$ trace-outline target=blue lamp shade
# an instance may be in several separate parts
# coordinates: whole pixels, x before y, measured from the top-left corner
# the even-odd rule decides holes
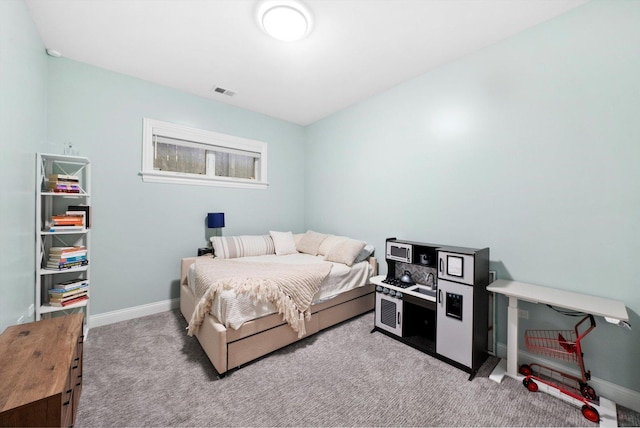
[[[207,218],[207,227],[210,228],[220,228],[225,227],[225,222],[224,213],[208,213]]]

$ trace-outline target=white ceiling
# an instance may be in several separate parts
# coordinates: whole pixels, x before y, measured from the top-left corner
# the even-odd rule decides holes
[[[299,124],[307,125],[402,82],[501,40],[583,4],[589,0],[302,0],[314,15],[315,24],[312,33],[302,41],[290,43],[276,41],[265,35],[258,26],[254,16],[259,0],[26,0],[35,23],[47,48],[57,50],[65,57]],[[238,92],[232,97],[210,91],[215,85]]]

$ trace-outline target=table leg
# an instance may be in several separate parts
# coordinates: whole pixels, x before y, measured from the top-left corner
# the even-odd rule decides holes
[[[507,339],[507,375],[511,377],[516,378],[518,374],[518,299],[515,297],[509,297],[508,314]]]
[[[506,361],[502,359],[495,368],[490,376],[491,379],[499,383],[500,383],[505,375],[512,377],[517,379],[518,373],[518,299],[515,297],[509,297],[509,301],[507,313],[508,317],[507,322],[507,356]]]

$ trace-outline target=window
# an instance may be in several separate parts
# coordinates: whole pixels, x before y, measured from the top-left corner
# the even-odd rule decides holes
[[[263,142],[212,132],[145,118],[143,122],[142,173],[143,181],[251,188],[267,188],[267,144]]]

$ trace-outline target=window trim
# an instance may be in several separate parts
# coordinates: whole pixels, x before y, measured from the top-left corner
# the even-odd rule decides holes
[[[267,173],[267,143],[260,141],[214,132],[147,118],[143,118],[142,159],[142,169],[140,173],[144,182],[154,182],[243,188],[264,189],[268,188]],[[196,143],[204,148],[220,147],[259,154],[259,162],[258,175],[255,180],[231,177],[212,176],[170,171],[158,171],[153,169],[153,135],[185,140]]]

